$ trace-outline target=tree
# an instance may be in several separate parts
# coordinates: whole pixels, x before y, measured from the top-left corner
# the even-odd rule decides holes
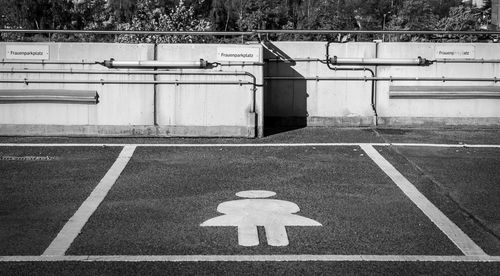
[[[237,23],[238,27],[240,31],[247,31],[257,29],[274,29],[278,28],[287,22],[284,16],[286,12],[282,5],[279,5],[280,0],[248,0],[241,2],[240,10],[240,14]]]
[[[450,8],[455,7],[461,5],[463,1],[459,0],[430,0],[430,2],[429,3],[432,9],[433,13],[437,15],[440,18],[447,17],[450,11]]]
[[[0,6],[2,7],[0,14],[2,28],[13,29],[56,29],[60,30],[65,29],[72,29],[72,17],[73,1],[69,0],[54,1],[52,0],[0,0]],[[46,35],[34,35],[30,34],[18,35],[6,35],[2,34],[2,38],[15,38],[33,40],[45,40],[47,39]]]
[[[137,8],[133,17],[130,23],[122,23],[117,26],[118,30],[136,31],[208,31],[211,27],[210,22],[204,19],[200,19],[196,18],[193,7],[187,7],[182,0],[174,9],[167,11],[165,7],[159,6],[152,0],[140,0],[136,2]],[[180,36],[176,35],[171,36],[161,35],[137,35],[119,35],[116,40],[117,42],[136,43],[184,43],[203,42],[205,38],[196,36],[184,35]]]
[[[448,16],[438,21],[437,24],[436,29],[440,30],[453,31],[471,31],[479,29],[478,23],[479,24],[481,19],[480,14],[477,10],[475,11],[470,7],[466,7],[462,5],[460,6],[451,8]]]
[[[26,0],[1,0],[0,5],[2,8],[1,15],[3,28],[47,29],[67,29],[71,24],[71,10],[73,7],[73,1],[69,0],[54,1],[50,0],[38,0],[34,1]]]
[[[438,18],[433,12],[429,0],[405,0],[395,15],[392,16],[387,28],[390,30],[432,30],[435,28]],[[391,36],[392,40],[411,41],[415,41],[423,38],[421,36],[401,35],[399,36]]]

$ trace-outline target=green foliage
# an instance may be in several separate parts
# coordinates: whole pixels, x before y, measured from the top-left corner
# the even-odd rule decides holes
[[[193,7],[187,7],[184,3],[184,1],[180,1],[171,11],[167,11],[164,7],[157,6],[153,0],[140,0],[136,3],[137,9],[130,23],[122,23],[117,25],[117,30],[132,31],[208,31],[211,27],[210,22],[204,19],[197,19],[195,15]],[[116,40],[117,42],[136,43],[184,43],[203,42],[204,37],[187,35],[134,35],[119,35]]]
[[[387,29],[394,30],[432,30],[437,22],[438,18],[433,12],[429,2],[429,0],[409,0],[404,2],[401,8],[399,9],[397,14],[393,15]]]
[[[483,8],[464,6],[461,0],[77,0],[0,0],[0,28],[41,29],[111,30],[146,31],[248,31],[259,29],[278,29],[293,30],[298,29],[329,30],[477,30],[486,28],[491,17],[491,2],[487,1]],[[7,34],[3,33],[0,40],[21,40],[36,41],[41,40],[70,41],[112,41],[134,43],[143,43],[237,42],[241,37],[227,37],[143,35],[53,35]],[[267,37],[278,40],[308,40],[369,41],[382,38],[374,35],[353,36],[304,34],[300,35],[280,34]],[[425,36],[391,35],[390,41],[412,41],[434,39]]]
[[[274,29],[278,28],[285,23],[283,16],[286,11],[285,7],[279,4],[280,0],[248,0],[243,2],[240,7],[240,13],[238,18],[237,23],[239,30],[244,31],[248,31],[256,29]]]
[[[470,7],[460,6],[451,8],[448,17],[443,18],[437,22],[437,29],[441,30],[452,31],[467,31],[479,29],[478,28],[481,20],[480,15],[481,14],[474,10]]]
[[[438,20],[437,14],[434,14],[429,0],[405,0],[402,4],[397,13],[392,16],[386,29],[391,30],[433,30]],[[422,36],[403,35],[395,36],[394,35],[390,37],[392,41],[415,41],[422,40]]]

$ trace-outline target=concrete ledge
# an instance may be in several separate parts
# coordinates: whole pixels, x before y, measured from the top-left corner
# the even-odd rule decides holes
[[[307,126],[331,126],[352,127],[357,127],[372,126],[375,124],[375,120],[374,116],[347,116],[343,117],[307,117]]]
[[[265,127],[285,127],[298,126],[302,127],[309,126],[330,126],[349,127],[366,126],[370,126],[374,125],[374,116],[357,116],[335,117],[298,117],[294,116],[286,117],[276,117],[265,117]]]
[[[378,117],[378,126],[395,126],[400,127],[404,126],[409,127],[435,127],[458,126],[500,126],[500,117]]]
[[[102,126],[90,125],[43,125],[21,124],[8,124],[6,125],[0,125],[0,136],[70,136],[99,137],[241,137],[254,138],[256,135],[256,128],[244,126],[160,126],[138,125],[123,126],[119,125],[106,125]]]

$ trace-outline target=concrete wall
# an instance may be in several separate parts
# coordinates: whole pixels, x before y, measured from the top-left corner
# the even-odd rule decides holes
[[[326,65],[318,61],[300,62],[300,58],[325,59],[325,42],[275,42],[267,46],[266,58],[271,59],[279,57],[293,62],[269,62],[265,68],[265,76],[293,76],[300,79],[294,81],[266,80],[265,112],[270,118],[269,123],[279,125],[294,124],[313,125],[364,126],[374,125],[375,119],[370,100],[371,82],[357,81],[306,81],[299,78],[346,76],[352,77],[371,76],[368,72],[359,71],[351,72],[329,70]],[[496,84],[492,82],[395,82],[379,81],[376,86],[376,107],[378,114],[378,124],[387,126],[398,125],[416,126],[451,125],[500,125],[500,100],[496,99],[389,99],[389,85],[398,85],[417,86],[421,85],[458,86],[499,86],[500,82]],[[357,58],[361,57],[370,58],[416,58],[420,56],[434,61],[437,45],[445,45],[452,47],[466,45],[475,47],[475,59],[500,59],[500,44],[465,44],[455,43],[451,44],[419,43],[336,43],[330,45],[330,56]],[[414,66],[387,66],[369,67],[377,72],[379,77],[461,77],[500,78],[500,64],[476,63],[477,64],[437,63],[428,67]]]
[[[177,85],[159,84],[156,88],[156,100],[154,84],[27,84],[0,83],[0,89],[58,89],[95,90],[99,95],[98,105],[66,103],[0,103],[0,135],[109,135],[202,136],[237,136],[252,137],[262,134],[263,121],[262,86],[257,89],[255,97],[255,112],[250,114],[253,98],[253,85]],[[79,43],[38,43],[50,47],[50,61],[100,61],[112,58],[116,60],[155,60],[155,46],[151,44]],[[159,60],[174,60],[193,61],[202,58],[212,62],[217,61],[217,45],[177,45],[158,45],[156,55]],[[7,79],[94,80],[136,80],[151,81],[155,79],[152,75],[84,74],[9,74],[0,74],[0,78]],[[110,70],[100,65],[68,65],[0,64],[0,69],[43,69]],[[253,78],[246,76],[178,76],[158,76],[158,80],[173,80],[205,82],[216,81],[243,81],[252,82]],[[233,66],[225,65],[208,70],[198,71],[247,71],[255,75],[258,84],[262,84],[262,65]],[[0,59],[6,59],[6,44],[19,45],[24,43],[0,43]],[[158,125],[154,126],[155,118],[154,111],[155,99]],[[260,44],[246,47],[255,47],[261,49]]]
[[[136,85],[112,84],[108,85],[84,84],[15,84],[1,83],[1,89],[58,89],[95,90],[99,95],[99,105],[82,104],[50,103],[26,103],[0,104],[0,134],[47,135],[56,135],[67,134],[71,135],[100,134],[129,134],[128,126],[143,126],[150,125],[153,120],[153,116],[151,112],[153,105],[153,85]],[[109,58],[132,60],[142,60],[153,59],[153,45],[137,44],[133,45],[121,44],[93,43],[40,43],[40,45],[50,45],[50,61],[101,61]],[[133,80],[152,80],[152,76],[100,75],[92,75],[32,74],[0,74],[0,78],[7,79],[40,79],[59,80],[63,79],[72,80],[97,80],[101,79],[112,80],[128,79]],[[24,64],[0,64],[0,69],[65,69],[88,70],[109,70],[101,65],[60,65],[48,64],[44,65]],[[23,43],[0,43],[0,59],[4,59],[6,54],[5,47],[9,44],[18,45]]]
[[[377,107],[379,118],[379,124],[386,125],[459,125],[463,124],[472,125],[496,125],[500,123],[500,99],[389,99],[389,85],[422,86],[500,86],[500,82],[496,84],[492,82],[414,82],[385,82],[378,82],[377,89]],[[469,64],[461,63],[436,63],[428,67],[414,66],[379,66],[377,70],[379,76],[384,77],[394,76],[421,77],[450,77],[454,78],[467,77],[489,78],[500,77],[500,64],[482,63]],[[397,57],[404,58],[414,58],[421,56],[432,60],[436,58],[436,48],[441,44],[427,43],[380,43],[378,47],[378,57],[383,58]],[[450,47],[459,46],[473,46],[475,50],[474,59],[500,59],[500,44],[470,43],[445,44]]]
[[[0,135],[113,135],[192,136],[240,136],[247,137],[262,136],[264,126],[288,125],[301,126],[372,126],[376,123],[386,126],[414,125],[500,125],[500,99],[389,99],[390,85],[481,86],[500,86],[491,82],[378,82],[376,86],[376,99],[377,119],[371,105],[371,81],[315,81],[306,78],[371,76],[369,72],[330,70],[324,62],[327,42],[267,42],[263,44],[240,45],[180,44],[159,45],[139,44],[73,43],[39,43],[50,46],[50,61],[99,61],[112,58],[119,60],[173,60],[192,61],[204,59],[210,62],[218,62],[217,51],[219,47],[242,47],[260,49],[259,62],[266,60],[265,64],[226,62],[212,69],[191,69],[182,72],[249,72],[248,76],[185,75],[157,76],[158,81],[175,80],[201,82],[252,82],[256,78],[256,90],[254,95],[253,85],[191,84],[112,84],[1,84],[0,89],[61,89],[96,90],[100,97],[98,105],[55,103],[0,103]],[[330,45],[330,55],[339,57],[390,58],[413,58],[420,56],[433,60],[438,45],[459,46],[463,44],[403,43],[336,43]],[[406,66],[387,66],[369,67],[382,77],[496,77],[500,79],[500,63],[450,64],[437,63],[428,67]],[[7,79],[138,80],[155,80],[152,75],[134,75],[20,74],[0,74],[0,78]],[[99,65],[66,65],[0,64],[1,69],[69,69],[110,70]],[[474,59],[500,59],[500,44],[479,44],[464,44],[474,47]],[[263,81],[264,77],[294,77],[296,80],[271,80]],[[5,59],[7,43],[0,43],[0,59]]]
[[[265,65],[265,76],[288,77],[298,77],[299,79],[294,81],[278,80],[266,80],[265,113],[270,119],[270,124],[288,124],[301,123],[309,125],[346,125],[350,126],[371,125],[373,121],[373,112],[370,105],[371,82],[319,81],[300,79],[310,77],[322,77],[345,76],[353,77],[370,76],[369,72],[357,71],[332,71],[325,64],[318,61],[303,62],[298,59],[317,59],[324,60],[326,52],[326,42],[275,42],[267,44],[265,58],[270,59],[282,58],[291,60],[288,62],[270,62]],[[375,56],[375,43],[346,43],[344,44],[331,44],[330,49],[331,55],[336,55],[340,57],[361,57],[370,58]]]
[[[255,76],[258,86],[254,97],[253,85],[228,85],[224,84],[188,85],[163,84],[158,86],[158,124],[169,129],[174,128],[178,131],[185,131],[189,128],[197,128],[201,136],[238,136],[255,136],[255,126],[261,135],[263,131],[263,90],[261,86],[263,73],[261,65],[254,65],[250,63],[233,65],[227,62],[210,70],[190,70],[190,72],[210,72],[214,73],[223,71],[234,72],[247,72]],[[158,46],[158,60],[180,61],[184,60],[195,61],[201,59],[211,62],[218,61],[217,52],[217,47],[255,48],[259,50],[260,54],[258,62],[262,62],[262,48],[259,44],[255,45],[221,45],[199,44],[164,44]],[[180,76],[172,76],[159,76],[158,80],[173,80],[207,82],[253,82],[252,76],[232,75],[222,76],[218,75]],[[251,112],[253,101],[255,101],[255,112]]]

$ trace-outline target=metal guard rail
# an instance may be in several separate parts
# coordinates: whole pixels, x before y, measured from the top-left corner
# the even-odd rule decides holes
[[[500,35],[500,31],[441,31],[437,30],[433,31],[417,30],[409,31],[411,30],[256,30],[248,31],[226,32],[200,31],[122,31],[112,30],[108,31],[88,30],[46,30],[24,29],[0,29],[0,33],[25,33],[48,34],[91,34],[114,35],[134,35],[181,35],[204,36],[248,36],[257,35],[280,34],[398,34],[405,35],[403,34],[438,35]]]

